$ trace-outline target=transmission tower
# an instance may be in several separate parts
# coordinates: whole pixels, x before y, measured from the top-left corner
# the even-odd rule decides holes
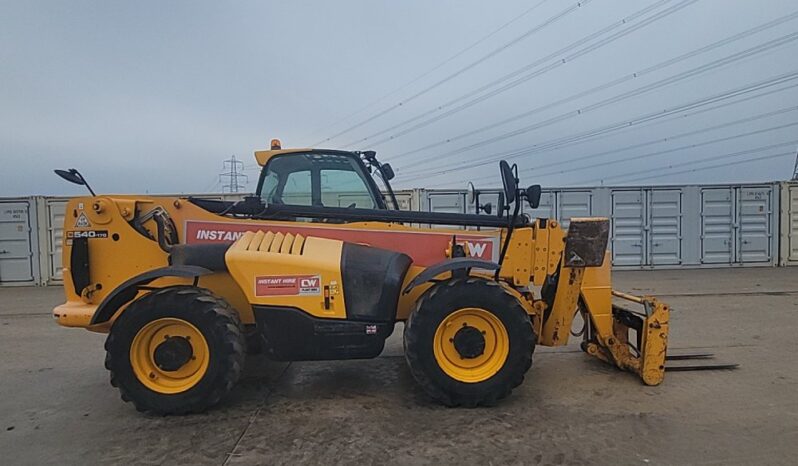
[[[233,155],[231,159],[223,161],[223,168],[224,172],[219,175],[220,182],[225,183],[222,187],[222,192],[238,193],[239,192],[246,189],[246,183],[248,183],[248,179],[247,175],[243,173],[243,162],[240,161]],[[239,179],[243,180],[244,185],[239,183]]]

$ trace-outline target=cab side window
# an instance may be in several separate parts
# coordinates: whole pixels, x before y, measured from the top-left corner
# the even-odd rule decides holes
[[[297,205],[308,206],[312,205],[311,171],[307,170],[290,172],[286,177],[281,197],[282,203],[290,205]]]
[[[329,169],[321,171],[321,200],[323,205],[327,207],[351,207],[372,209],[377,207],[375,204],[371,194],[360,175],[356,171],[348,170]]]

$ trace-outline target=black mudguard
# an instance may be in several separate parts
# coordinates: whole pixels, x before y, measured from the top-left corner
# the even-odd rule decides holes
[[[473,268],[494,271],[499,269],[500,265],[494,262],[466,257],[460,257],[445,260],[435,264],[427,268],[419,274],[404,288],[403,293],[408,293],[417,286],[430,281],[442,273],[462,270],[467,273]]]
[[[166,277],[171,277],[194,278],[213,273],[213,271],[203,267],[188,265],[174,265],[148,271],[131,278],[121,284],[115,289],[100,303],[91,320],[91,325],[100,324],[109,321],[120,307],[134,298],[138,292],[140,286],[146,285],[159,278]]]

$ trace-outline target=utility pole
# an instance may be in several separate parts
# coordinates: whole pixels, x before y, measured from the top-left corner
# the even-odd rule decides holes
[[[219,175],[221,183],[225,183],[225,178],[228,181],[222,187],[222,192],[237,193],[246,189],[246,183],[248,183],[248,179],[247,175],[243,173],[243,162],[236,159],[232,154],[231,159],[223,161],[223,168],[224,172]],[[244,185],[239,184],[239,178],[243,180]]]

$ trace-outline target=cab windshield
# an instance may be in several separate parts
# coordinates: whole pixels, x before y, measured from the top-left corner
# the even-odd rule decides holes
[[[267,205],[288,205],[374,209],[384,208],[381,198],[375,197],[376,187],[357,155],[349,153],[327,152],[314,152],[307,153],[293,153],[278,155],[270,159],[262,171],[258,190],[258,194]]]

